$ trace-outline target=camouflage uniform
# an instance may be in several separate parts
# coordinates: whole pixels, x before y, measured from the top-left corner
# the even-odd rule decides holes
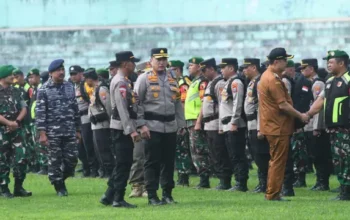
[[[307,133],[303,131],[301,132],[297,132],[293,134],[291,143],[294,166],[294,173],[297,175],[301,173],[305,173],[306,171],[308,158],[308,154],[306,146],[307,142]]]
[[[80,130],[80,116],[78,112],[78,106],[75,97],[74,86],[70,83],[65,81],[60,84],[56,84],[51,80],[50,80],[38,89],[36,112],[36,124],[38,131],[45,131],[49,142],[48,150],[49,168],[48,166],[49,175],[49,179],[52,184],[59,184],[70,176],[74,176],[74,170],[77,163],[77,156],[78,154],[76,136],[76,132]]]

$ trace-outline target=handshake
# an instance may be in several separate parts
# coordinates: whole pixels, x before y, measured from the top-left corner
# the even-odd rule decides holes
[[[299,117],[299,118],[303,123],[308,124],[309,123],[311,118],[309,114],[308,115],[308,111],[307,113],[301,113]]]

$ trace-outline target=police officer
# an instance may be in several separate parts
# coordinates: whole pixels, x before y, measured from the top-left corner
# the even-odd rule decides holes
[[[106,205],[110,205],[113,197],[114,196],[112,207],[136,208],[136,206],[128,203],[124,200],[125,190],[133,159],[133,153],[134,143],[140,141],[141,137],[137,131],[137,127],[142,127],[141,130],[147,130],[144,121],[137,121],[137,97],[132,90],[132,86],[131,82],[127,77],[134,72],[135,66],[135,62],[139,62],[139,59],[135,58],[131,51],[124,51],[116,54],[116,58],[120,65],[118,69],[118,73],[114,76],[111,85],[111,93],[112,117],[110,126],[112,130],[112,134],[115,154],[116,158],[116,164],[111,177],[108,182],[108,188],[106,192],[103,196],[100,202]]]
[[[77,144],[80,140],[80,117],[77,102],[75,98],[74,86],[70,83],[64,80],[65,76],[64,61],[63,59],[53,60],[48,69],[51,75],[51,79],[40,88],[38,90],[36,110],[36,125],[40,135],[40,143],[48,148],[48,156],[49,162],[48,171],[49,180],[54,186],[58,196],[67,196],[68,194],[65,183],[65,180],[69,177],[74,175],[75,167],[77,164],[77,154],[78,156]]]
[[[35,112],[37,95],[37,91],[42,85],[40,82],[40,72],[38,69],[34,68],[29,71],[28,76],[28,80],[30,85],[32,89],[32,93],[30,95],[30,103],[29,110],[28,114],[30,114],[31,120],[31,130],[32,138],[34,146],[34,150],[36,154],[36,159],[40,166],[40,171],[37,173],[43,175],[48,175],[48,167],[47,151],[46,147],[39,144],[39,134],[37,131],[35,124]]]
[[[23,183],[26,176],[26,170],[27,164],[25,147],[23,143],[20,126],[27,112],[26,104],[21,95],[20,90],[11,86],[13,83],[14,78],[12,74],[14,67],[10,65],[3,66],[0,66],[0,144],[1,148],[0,157],[0,178],[1,196],[8,198],[13,198],[13,196],[25,197],[33,195],[32,193],[26,191],[23,187]],[[14,190],[14,196],[10,191],[8,187],[10,180],[9,176],[10,172],[10,163],[13,162],[13,175],[15,179]]]
[[[347,68],[349,56],[345,51],[337,50],[330,50],[325,58],[328,62],[328,69],[332,74],[334,76],[328,79],[325,85],[325,89],[320,94],[317,99],[313,104],[307,114],[311,117],[315,115],[322,110],[324,105],[325,117],[325,122],[327,130],[330,136],[332,155],[334,168],[338,178],[339,183],[341,184],[340,193],[336,198],[336,200],[350,200],[350,160],[349,143],[350,139],[349,130],[350,126],[349,121],[350,110],[349,103],[349,90],[350,76]]]
[[[257,186],[254,190],[254,192],[258,193],[266,191],[267,178],[268,172],[268,166],[270,157],[269,150],[269,145],[266,139],[259,133],[258,118],[258,104],[257,85],[259,81],[261,76],[259,72],[260,60],[255,58],[244,58],[244,75],[251,81],[248,85],[244,104],[244,108],[247,120],[249,141],[252,147],[255,161],[258,168],[258,176],[259,182]]]
[[[219,190],[226,190],[232,188],[231,181],[232,172],[232,168],[225,143],[225,136],[222,131],[219,127],[219,104],[221,100],[221,92],[225,84],[225,81],[221,75],[217,71],[216,65],[212,65],[216,62],[212,59],[212,63],[208,62],[204,63],[205,66],[202,70],[205,76],[209,81],[208,85],[205,91],[202,108],[203,116],[204,129],[206,132],[207,141],[209,146],[210,157],[213,164],[214,174],[219,178],[220,182],[216,189]],[[221,63],[225,63],[219,67],[223,68],[229,63],[237,66],[237,59],[223,59]]]
[[[237,76],[236,70],[237,66],[233,58],[224,60],[232,62],[226,63],[224,62],[219,65],[223,66],[222,71],[224,78],[227,80],[221,95],[222,96],[219,110],[220,120],[222,124],[225,135],[225,142],[234,171],[236,183],[237,184],[228,191],[240,191],[245,192],[248,190],[247,186],[248,174],[249,170],[245,150],[246,143],[245,138],[246,128],[247,126],[244,117],[244,99],[245,91],[244,80]]]
[[[192,161],[190,152],[189,139],[189,134],[187,128],[183,128],[178,131],[177,135],[177,139],[175,165],[178,172],[178,178],[177,185],[189,186],[189,175],[191,172]],[[179,86],[180,94],[180,99],[183,106],[186,99],[188,89],[191,84],[190,80],[187,76],[183,76],[183,71],[184,63],[178,60],[174,60],[169,62],[171,70],[175,72],[176,78]]]
[[[184,109],[185,113],[185,117],[190,138],[190,147],[192,159],[195,166],[200,177],[200,182],[197,186],[198,189],[205,188],[210,188],[209,177],[210,173],[209,150],[205,131],[200,129],[202,128],[201,119],[201,110],[202,102],[207,84],[208,84],[207,80],[202,73],[199,65],[204,59],[200,57],[192,57],[189,61],[189,72],[193,79],[191,84],[187,92]]]
[[[332,167],[329,134],[327,134],[325,130],[324,117],[324,113],[323,108],[320,113],[314,116],[307,126],[312,133],[308,135],[309,143],[306,145],[309,146],[312,153],[315,165],[316,171],[316,184],[310,189],[317,191],[329,191],[329,182],[330,172]],[[325,83],[324,78],[318,77],[317,73],[318,69],[318,63],[317,59],[303,59],[301,64],[302,72],[308,79],[312,81],[312,91],[314,100],[316,100],[325,87]]]
[[[90,100],[89,113],[93,134],[93,138],[96,158],[98,159],[100,167],[100,176],[101,178],[110,176],[112,172],[114,165],[114,159],[111,150],[110,128],[111,104],[109,90],[105,81],[98,81],[98,76],[94,68],[85,72],[84,73],[85,82],[86,82],[88,86],[95,88]]]
[[[166,70],[168,54],[166,48],[155,48],[151,50],[151,60],[152,70],[140,75],[135,85],[135,91],[138,95],[140,100],[138,108],[138,113],[140,120],[144,119],[149,130],[145,129],[140,134],[146,139],[144,148],[145,156],[145,182],[149,200],[149,204],[154,205],[159,205],[175,203],[172,194],[172,190],[175,184],[173,179],[176,142],[176,133],[179,128],[185,127],[184,115],[177,82]],[[161,202],[156,194],[159,184],[159,180],[163,193],[163,198]]]
[[[83,176],[87,177],[89,176],[94,177],[98,177],[98,162],[95,153],[93,141],[93,133],[91,129],[91,123],[90,119],[88,115],[88,110],[90,102],[90,97],[87,90],[88,89],[92,88],[88,86],[83,79],[83,75],[84,69],[77,65],[73,66],[69,67],[70,79],[74,83],[76,100],[77,100],[81,122],[81,127],[82,137],[83,143],[79,145],[79,157],[82,162],[83,170]],[[89,93],[92,94],[92,91]],[[80,148],[84,147],[84,149]]]

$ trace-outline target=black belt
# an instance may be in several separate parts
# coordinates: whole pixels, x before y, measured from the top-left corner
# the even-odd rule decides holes
[[[257,119],[257,113],[256,112],[252,114],[246,114],[246,117],[248,121],[258,120]]]
[[[144,119],[147,120],[154,120],[164,122],[170,122],[175,120],[175,115],[160,115],[150,112],[145,112],[144,115]]]
[[[228,116],[226,117],[221,120],[222,124],[226,125],[227,124],[231,121],[232,117],[230,116]]]
[[[79,112],[80,116],[83,116],[88,114],[88,109],[80,111]]]
[[[205,117],[202,119],[203,123],[207,123],[211,121],[215,120],[219,118],[219,115],[218,114],[214,114],[214,115],[206,117]]]

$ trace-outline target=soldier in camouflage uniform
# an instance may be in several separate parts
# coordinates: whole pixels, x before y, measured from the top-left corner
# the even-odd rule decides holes
[[[64,180],[65,181],[69,177],[74,175],[75,167],[77,164],[77,158],[78,152],[77,145],[80,140],[80,117],[77,103],[75,96],[74,86],[70,83],[64,80],[65,74],[64,65],[63,67],[64,60],[61,59],[52,61],[48,69],[51,75],[51,79],[38,90],[36,110],[36,124],[37,128],[40,133],[40,144],[47,146],[49,162],[48,171],[49,180],[54,186],[58,196],[67,196],[68,194]]]
[[[315,115],[324,108],[325,114],[325,122],[327,131],[330,135],[331,146],[334,168],[338,178],[339,183],[341,184],[340,193],[334,200],[345,200],[350,201],[350,125],[349,121],[350,111],[349,99],[350,93],[350,75],[347,66],[349,62],[349,56],[345,51],[335,50],[330,50],[325,58],[328,62],[328,70],[332,73],[333,77],[329,78],[325,85],[325,89],[320,94],[317,99],[313,104],[307,114],[311,117]]]
[[[27,112],[26,104],[22,97],[19,89],[12,87],[13,79],[12,71],[15,69],[12,65],[0,66],[0,176],[1,196],[8,198],[12,198],[13,196],[10,192],[8,185],[10,181],[9,175],[10,173],[10,163],[13,162],[13,174],[15,181],[14,196],[18,196],[22,197],[31,196],[32,192],[27,192],[23,187],[23,183],[26,176],[27,161],[26,156],[26,150],[23,144],[23,135],[21,135],[22,130],[19,128]]]
[[[190,152],[189,139],[189,133],[187,128],[181,128],[177,133],[175,164],[176,168],[178,172],[178,178],[177,185],[189,186],[189,174],[191,173],[192,161]],[[173,72],[175,72],[176,77],[178,82],[181,96],[181,102],[184,106],[185,98],[186,100],[187,91],[191,83],[190,79],[186,76],[183,76],[183,71],[184,63],[178,60],[174,60],[169,62],[170,67]]]

